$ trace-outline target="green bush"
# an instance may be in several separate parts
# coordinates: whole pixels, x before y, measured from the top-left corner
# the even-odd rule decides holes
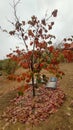
[[[14,73],[17,67],[17,63],[13,61],[10,59],[4,59],[6,60],[1,60],[0,63],[0,70],[1,70],[7,73],[8,74]]]

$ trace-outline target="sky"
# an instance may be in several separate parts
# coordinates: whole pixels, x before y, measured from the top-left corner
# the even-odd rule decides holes
[[[73,10],[73,0],[21,0],[21,1],[17,8],[17,13],[18,17],[22,20],[27,20],[25,21],[29,20],[29,19],[32,15],[36,15],[39,19],[43,19],[45,15],[46,10],[48,10],[48,14],[52,14],[51,13],[54,9],[58,9],[58,14],[57,18],[54,19],[55,23],[55,24],[52,30],[52,34],[56,36],[56,42],[59,43],[62,39],[66,37],[71,37],[69,36],[73,35],[73,12],[72,14]],[[0,26],[4,29],[11,30],[12,28],[11,24],[7,20],[14,21],[14,19],[13,10],[11,6],[13,2],[13,0],[0,0]],[[20,44],[18,39],[8,35],[9,34],[3,33],[1,30],[0,32],[0,59],[2,59],[6,58],[6,54],[10,53],[10,48],[15,49],[16,46],[20,46],[20,48],[24,47],[22,46],[24,45]]]

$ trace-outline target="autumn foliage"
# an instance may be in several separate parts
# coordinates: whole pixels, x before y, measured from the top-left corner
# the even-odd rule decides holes
[[[43,74],[41,74],[42,69],[48,70],[46,71],[52,73],[58,78],[63,78],[61,77],[65,74],[59,69],[60,58],[59,60],[59,51],[55,49],[52,43],[52,39],[55,39],[56,37],[54,35],[50,34],[50,30],[51,30],[54,24],[54,22],[49,22],[49,19],[51,19],[51,17],[57,17],[57,12],[59,11],[55,10],[51,13],[51,15],[49,18],[47,13],[45,16],[46,17],[39,21],[37,17],[33,15],[29,21],[28,22],[22,21],[17,21],[14,25],[14,30],[8,32],[11,36],[15,36],[15,34],[18,38],[23,40],[24,45],[24,49],[20,50],[19,47],[16,47],[16,50],[15,50],[11,53],[6,56],[14,61],[16,61],[19,67],[23,67],[26,71],[27,70],[26,72],[21,74],[22,75],[15,75],[13,74],[8,76],[9,79],[17,80],[18,82],[25,81],[24,88],[26,88],[26,84],[30,84],[30,82],[32,82],[33,92],[33,96],[35,96],[35,78],[37,82],[37,87],[39,82],[40,84],[43,78],[44,81]],[[46,74],[44,74],[46,78],[45,83],[47,80]]]
[[[73,62],[73,36],[69,37],[71,38],[64,38],[63,43],[64,41],[64,47],[62,51],[63,54],[66,62]]]
[[[51,21],[51,19],[55,18],[57,15],[58,10],[56,9],[52,12],[50,16],[46,13],[45,17],[41,20],[40,20],[35,16],[33,15],[29,21],[28,19],[27,23],[25,20],[21,21],[18,18],[16,14],[15,5],[14,7],[15,17],[16,21],[11,23],[14,27],[14,29],[8,32],[9,31],[7,31],[10,36],[17,36],[22,42],[23,40],[24,47],[21,51],[18,46],[17,48],[16,46],[16,50],[14,50],[9,54],[6,57],[16,62],[18,66],[18,67],[22,67],[25,71],[20,74],[13,73],[10,75],[8,75],[8,79],[11,80],[15,80],[22,83],[22,86],[19,85],[17,89],[18,93],[21,96],[17,96],[11,103],[13,103],[8,109],[3,117],[6,117],[8,121],[9,119],[13,122],[20,121],[26,123],[36,124],[40,121],[44,121],[50,114],[56,112],[57,108],[62,104],[64,99],[64,95],[63,91],[60,90],[60,89],[57,84],[57,89],[53,90],[49,89],[46,88],[45,85],[49,78],[50,77],[47,77],[46,73],[41,73],[42,70],[46,70],[48,74],[51,73],[59,79],[60,77],[61,79],[64,74],[65,73],[61,71],[59,67],[59,64],[61,60],[61,58],[60,54],[62,54],[60,50],[59,49],[55,49],[53,45],[53,41],[56,37],[54,35],[50,34],[50,30],[52,29],[54,25],[54,21]],[[71,55],[68,51],[67,55],[65,51],[63,51],[63,56],[69,60],[70,62],[71,60],[71,58],[69,59],[68,54]],[[42,82],[43,79],[44,85]],[[8,114],[9,112],[9,116]]]

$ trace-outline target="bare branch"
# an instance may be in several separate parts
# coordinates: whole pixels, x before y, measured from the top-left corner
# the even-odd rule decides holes
[[[16,38],[17,36],[21,41],[21,38],[19,34],[18,33],[14,33],[16,34]]]
[[[47,8],[45,15],[45,19],[47,17],[48,9]]]
[[[15,0],[14,0],[15,6],[17,6],[20,2],[22,0],[19,0],[15,3]]]
[[[13,8],[13,5],[10,3],[9,3],[12,8]]]
[[[12,24],[14,27],[15,25],[15,24],[9,20],[7,21]]]
[[[47,21],[52,17],[52,13],[47,19],[46,17],[46,21]]]
[[[26,48],[27,52],[29,51],[28,47],[24,38],[22,36],[22,39]],[[23,32],[22,31],[21,29],[21,36]]]
[[[0,25],[0,30],[3,32],[9,33],[8,32],[5,28],[4,30]]]
[[[16,0],[13,0],[13,6],[11,5],[14,11],[15,21],[19,21],[19,19],[16,13],[16,8],[18,4],[19,4],[21,0],[18,0],[16,3]]]

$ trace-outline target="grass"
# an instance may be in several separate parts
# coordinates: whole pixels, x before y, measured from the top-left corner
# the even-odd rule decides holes
[[[31,126],[27,129],[30,130],[38,130],[36,129],[41,130],[73,130],[73,105],[71,105],[71,101],[73,101],[73,72],[72,74],[73,67],[73,63],[62,63],[60,66],[63,71],[64,69],[65,74],[64,78],[60,81],[60,86],[63,90],[66,96],[66,100],[65,101],[58,111],[54,114],[50,115],[49,119],[46,121],[40,124],[42,125],[35,127],[32,128]],[[0,114],[2,113],[9,104],[9,101],[15,97],[16,93],[14,90],[17,84],[17,82],[10,81],[8,80],[3,76],[1,77],[0,78]],[[25,130],[28,128],[25,125],[18,122],[15,124],[11,124],[3,130]],[[2,130],[2,128],[5,124],[5,121],[4,120],[0,120],[0,130]]]

